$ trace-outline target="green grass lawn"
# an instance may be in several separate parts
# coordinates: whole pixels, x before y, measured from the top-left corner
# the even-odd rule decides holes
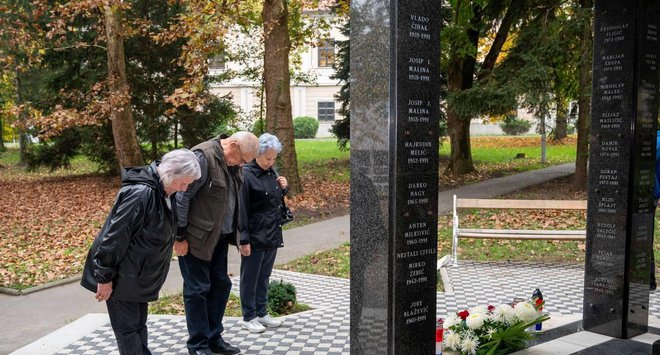
[[[474,164],[478,170],[486,168],[490,165],[510,165],[517,171],[523,171],[539,169],[545,167],[540,161],[541,157],[541,150],[540,146],[514,147],[509,147],[503,146],[495,148],[491,147],[480,147],[477,143],[471,149]],[[546,151],[547,160],[549,165],[561,164],[575,161],[576,148],[573,144],[567,145],[548,145]],[[440,157],[448,157],[450,153],[449,143],[445,141],[440,150]],[[524,153],[526,158],[515,158],[518,153]]]
[[[71,159],[71,167],[67,169],[58,169],[52,172],[48,168],[42,167],[38,168],[33,171],[27,171],[18,165],[20,160],[20,153],[18,147],[10,147],[5,151],[0,153],[0,163],[4,168],[0,168],[0,180],[27,179],[36,179],[48,177],[60,177],[93,174],[98,172],[98,166],[83,155],[79,155]]]
[[[345,243],[338,248],[327,251],[319,252],[302,257],[285,264],[277,265],[276,268],[284,270],[337,277],[346,278],[350,278],[350,243]]]
[[[311,164],[315,164],[321,161],[325,161],[335,159],[341,160],[349,158],[349,151],[341,151],[338,149],[336,139],[332,138],[324,138],[322,139],[297,139],[295,142],[298,163],[302,165]]]
[[[302,176],[313,173],[319,176],[329,177],[330,179],[338,181],[348,181],[350,177],[349,168],[349,151],[341,151],[339,150],[335,139],[298,139],[295,143],[299,170]]]

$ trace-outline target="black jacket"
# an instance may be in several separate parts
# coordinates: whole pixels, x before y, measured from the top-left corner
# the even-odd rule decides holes
[[[172,248],[176,230],[175,199],[170,197],[173,209],[167,208],[165,193],[156,170],[156,162],[149,166],[126,168],[122,171],[122,186],[104,225],[92,244],[84,267],[81,285],[91,291],[96,293],[98,283],[113,282],[113,297],[119,300],[133,302],[148,302],[158,299],[158,294],[166,278],[172,253]]]
[[[276,180],[277,174],[274,169],[263,170],[254,160],[243,167],[243,184],[240,191],[239,216],[239,223],[240,245],[250,244],[253,249],[266,249],[282,247],[283,245],[280,208],[283,196],[288,190],[281,190]]]

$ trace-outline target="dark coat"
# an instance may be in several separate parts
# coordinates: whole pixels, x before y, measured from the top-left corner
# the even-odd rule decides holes
[[[243,167],[243,175],[244,181],[240,191],[239,218],[240,245],[250,244],[253,249],[268,249],[283,247],[282,228],[282,222],[280,208],[282,201],[282,196],[286,194],[287,190],[281,190],[276,180],[277,174],[274,169],[263,170],[254,160]]]
[[[96,292],[98,283],[114,282],[112,296],[118,300],[132,302],[147,302],[156,300],[168,273],[176,227],[176,212],[174,198],[170,198],[173,209],[167,208],[165,193],[154,163],[149,166],[126,168],[122,171],[122,186],[117,195],[116,200],[103,227],[90,248],[83,272],[81,285],[91,291]]]

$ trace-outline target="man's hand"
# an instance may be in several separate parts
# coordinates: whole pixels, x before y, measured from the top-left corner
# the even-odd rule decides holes
[[[250,256],[251,254],[251,248],[250,244],[246,244],[244,245],[240,245],[239,249],[242,256]]]
[[[189,249],[189,245],[187,240],[182,240],[184,241],[175,241],[173,248],[176,255],[179,256],[183,256],[187,255]]]
[[[112,286],[112,281],[108,283],[99,283],[97,286],[97,291],[95,297],[96,298],[98,302],[107,301],[110,297],[113,291]]]

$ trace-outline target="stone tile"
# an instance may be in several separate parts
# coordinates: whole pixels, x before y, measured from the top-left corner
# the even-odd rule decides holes
[[[274,270],[272,279],[290,282],[297,287],[299,301],[317,307],[312,310],[287,316],[282,327],[268,330],[261,334],[247,334],[240,329],[240,318],[226,318],[224,336],[227,341],[243,350],[243,354],[309,354],[312,347],[315,355],[350,354],[349,280],[331,277]],[[454,282],[454,294],[438,293],[438,316],[445,317],[447,311],[487,303],[508,302],[513,294],[522,297],[538,286],[552,300],[546,308],[553,316],[544,329],[549,330],[581,319],[583,270],[580,266],[566,265],[545,265],[539,264],[461,261],[458,268],[448,268],[448,274]],[[90,314],[19,350],[14,354],[77,354],[90,353],[106,355],[117,353],[115,339],[106,314]],[[155,355],[186,354],[185,342],[187,337],[185,316],[150,315],[148,322],[150,337],[149,345]],[[561,338],[538,345],[517,354],[569,354],[599,340],[597,333],[583,338],[589,332],[580,332],[569,337],[568,341]],[[374,321],[364,330],[368,336],[376,329],[386,325],[378,312],[365,309],[362,313]],[[651,314],[649,324],[657,327],[660,323],[660,312],[652,310],[660,308],[659,293],[651,293]],[[629,341],[646,347],[660,335],[644,335]],[[238,291],[238,278],[234,278],[234,292]],[[563,287],[572,287],[572,291],[567,292]],[[377,337],[372,341],[383,341]],[[616,342],[617,347],[624,346]]]

